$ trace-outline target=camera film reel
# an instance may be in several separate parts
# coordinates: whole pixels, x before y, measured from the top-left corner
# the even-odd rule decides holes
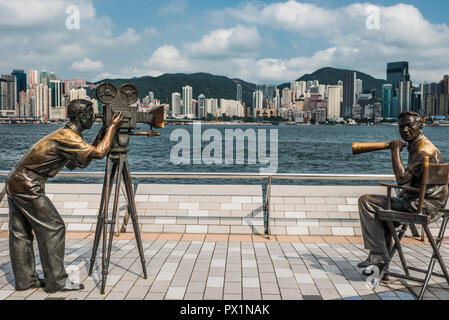
[[[134,104],[138,99],[138,93],[136,87],[130,84],[125,84],[120,87],[119,92],[119,99],[120,99],[122,103],[129,105]]]
[[[98,100],[104,104],[109,104],[113,102],[116,98],[118,93],[117,88],[113,85],[109,83],[102,83],[98,87],[97,86],[96,93]]]

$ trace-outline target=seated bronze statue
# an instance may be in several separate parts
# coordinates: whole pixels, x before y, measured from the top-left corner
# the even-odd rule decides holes
[[[442,164],[443,160],[440,151],[422,134],[425,121],[419,114],[412,112],[405,112],[399,115],[399,132],[403,140],[407,142],[407,147],[409,154],[407,167],[404,167],[400,154],[404,146],[402,140],[395,140],[388,143],[391,153],[393,169],[398,185],[405,185],[416,188],[421,188],[423,160],[428,155],[431,164]],[[369,255],[366,260],[358,264],[358,268],[366,268],[374,264],[381,270],[386,270],[390,261],[390,251],[393,241],[388,226],[377,218],[377,211],[386,208],[387,197],[380,195],[362,195],[358,202],[361,226],[365,249],[369,249]],[[445,205],[448,196],[448,185],[434,185],[427,188],[424,202],[423,213],[429,215],[435,220],[440,209]],[[419,199],[418,193],[404,190],[396,197],[392,197],[391,206],[392,210],[412,213],[417,211]]]
[[[44,287],[45,292],[65,291],[83,289],[83,285],[75,286],[66,283],[68,276],[64,267],[65,237],[65,225],[57,210],[45,194],[45,182],[65,167],[71,170],[86,167],[92,159],[101,159],[109,152],[115,133],[123,120],[123,113],[116,114],[109,128],[102,128],[91,146],[85,142],[81,134],[83,130],[90,129],[94,121],[92,103],[87,100],[77,99],[70,103],[67,111],[70,121],[63,127],[53,132],[36,143],[10,172],[6,182],[6,191],[8,196],[9,212],[9,249],[16,290],[24,290],[36,287]],[[45,279],[39,279],[36,270],[33,246],[33,232],[36,237],[43,271]]]

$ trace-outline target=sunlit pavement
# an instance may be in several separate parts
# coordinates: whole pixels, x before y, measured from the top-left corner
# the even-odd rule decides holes
[[[415,299],[410,290],[419,291],[418,283],[394,279],[383,283],[375,290],[372,285],[375,279],[366,279],[356,265],[367,256],[360,237],[274,236],[269,239],[263,236],[239,235],[173,234],[142,234],[145,257],[147,265],[148,279],[142,279],[142,268],[133,234],[121,234],[113,243],[112,255],[105,293],[100,293],[100,278],[101,246],[97,258],[97,263],[93,278],[87,276],[93,240],[92,233],[71,233],[67,234],[65,264],[79,271],[79,277],[85,288],[81,291],[66,293],[47,294],[41,289],[14,291],[14,281],[9,258],[7,232],[1,232],[0,237],[0,299],[12,300],[35,299],[64,299],[68,300],[111,299],[117,300],[132,299],[159,300],[164,299],[213,300],[268,300],[281,299],[285,300],[336,299],[389,300],[406,300]],[[410,266],[426,268],[432,252],[430,246],[413,239],[405,239],[404,251]],[[432,277],[425,299],[438,300],[449,300],[449,287],[443,278]],[[449,266],[449,248],[447,240],[441,249],[445,262]],[[397,256],[389,268],[399,271],[399,261]],[[37,268],[41,275],[42,270],[36,248]],[[441,270],[437,264],[436,271]]]

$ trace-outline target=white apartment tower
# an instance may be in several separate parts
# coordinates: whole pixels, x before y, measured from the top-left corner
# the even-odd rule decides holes
[[[193,117],[193,112],[192,93],[192,87],[191,87],[187,85],[182,88],[182,97],[184,112],[183,111],[184,115],[185,115]]]

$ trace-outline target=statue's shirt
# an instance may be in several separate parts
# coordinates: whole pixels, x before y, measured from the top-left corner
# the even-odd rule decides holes
[[[413,141],[408,147],[409,154],[408,163],[406,170],[412,175],[412,178],[408,185],[415,188],[421,188],[422,178],[422,174],[424,159],[425,155],[429,157],[429,162],[433,164],[439,164],[444,163],[440,151],[423,135],[421,135]],[[448,196],[448,185],[432,185],[427,188],[425,199],[425,208],[428,214],[432,214],[444,205]],[[417,207],[419,194],[414,192],[404,191],[402,197],[410,201],[413,208]]]
[[[76,133],[71,122],[66,125],[38,141],[24,156],[19,163],[19,165],[47,178],[53,177],[70,162],[81,165],[84,163],[94,147],[85,142],[80,134]]]

